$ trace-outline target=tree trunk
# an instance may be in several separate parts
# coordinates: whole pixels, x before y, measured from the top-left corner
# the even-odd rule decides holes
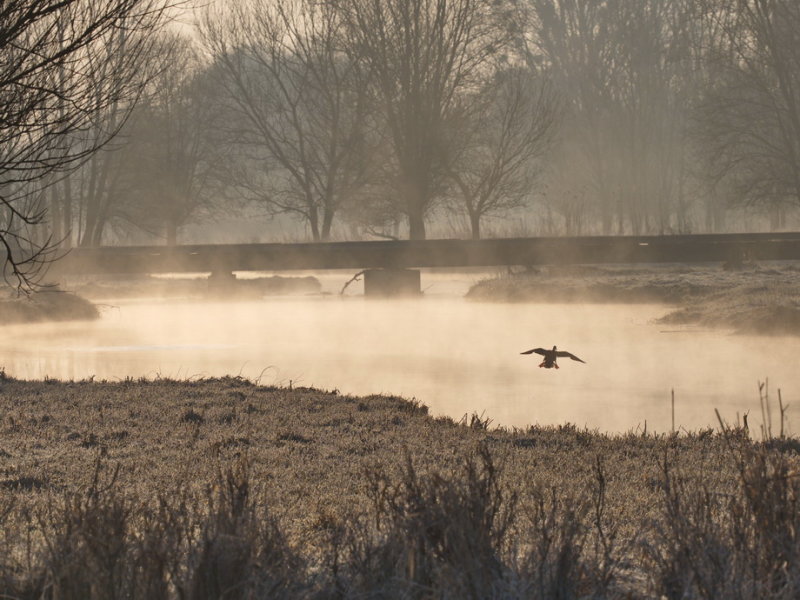
[[[99,220],[97,225],[90,240],[90,247],[98,247],[102,246],[102,234],[104,227],[104,221]]]
[[[50,218],[52,225],[52,234],[56,243],[60,243],[64,236],[64,233],[62,229],[63,221],[61,213],[62,204],[59,197],[57,185],[52,185],[50,192]]]
[[[782,229],[785,225],[785,211],[783,207],[776,204],[771,207],[769,212],[770,220],[770,231],[776,231]]]
[[[334,211],[329,208],[323,210],[323,219],[321,233],[321,241],[328,241],[330,237],[331,230],[334,217]]]
[[[471,231],[471,237],[473,240],[477,240],[481,238],[480,225],[480,219],[481,215],[476,211],[471,211],[469,215],[470,219]]]
[[[409,240],[422,240],[426,239],[426,235],[424,219],[421,214],[421,211],[413,211],[418,214],[408,214],[409,232]]]
[[[422,186],[413,184],[408,186],[406,201],[406,205],[409,229],[409,240],[422,240],[426,239],[425,223],[424,219],[425,207],[424,193],[421,191]]]
[[[89,167],[88,188],[83,195],[85,199],[85,220],[82,235],[79,241],[79,246],[84,247],[90,247],[95,234],[95,229],[97,224],[99,209],[99,186],[97,182],[98,178],[98,162],[100,159],[98,155],[93,155],[89,163]]]
[[[602,235],[612,235],[614,216],[613,215],[612,203],[604,197],[602,199],[602,211],[601,215],[602,229]]]
[[[311,230],[312,240],[316,242],[320,240],[319,221],[317,209],[312,207],[309,211],[308,215],[308,219]]]
[[[62,231],[64,232],[63,247],[68,249],[73,246],[73,232],[72,234],[73,220],[72,189],[70,176],[66,176],[63,181],[63,195],[61,199],[62,203],[62,208],[61,212],[63,227]]]

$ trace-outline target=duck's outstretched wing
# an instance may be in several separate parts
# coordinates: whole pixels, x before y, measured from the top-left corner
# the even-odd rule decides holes
[[[536,353],[545,356],[547,351],[542,348],[536,348],[534,349],[528,350],[520,353],[523,354],[529,354]]]
[[[558,357],[568,357],[572,359],[573,360],[581,362],[585,364],[587,364],[583,360],[574,355],[569,352],[565,351],[557,351],[557,353],[556,353]]]

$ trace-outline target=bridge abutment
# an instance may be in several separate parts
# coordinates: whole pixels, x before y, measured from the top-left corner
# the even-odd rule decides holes
[[[364,293],[366,297],[380,297],[384,298],[402,296],[417,296],[421,294],[420,277],[420,271],[409,269],[369,269],[364,271]]]

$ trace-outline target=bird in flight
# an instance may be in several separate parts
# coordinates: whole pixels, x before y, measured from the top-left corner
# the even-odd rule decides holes
[[[541,348],[536,348],[520,353],[523,354],[532,354],[534,353],[542,355],[544,359],[539,365],[539,367],[550,368],[554,368],[558,369],[557,358],[560,357],[567,357],[585,364],[585,361],[566,351],[558,351],[556,346],[553,346],[552,350],[549,350]]]

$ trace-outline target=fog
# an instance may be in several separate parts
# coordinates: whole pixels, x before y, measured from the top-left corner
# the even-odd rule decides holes
[[[236,374],[267,385],[310,386],[352,394],[388,394],[414,398],[428,406],[433,414],[458,418],[475,412],[491,419],[492,424],[519,427],[570,423],[608,432],[671,430],[671,389],[675,391],[675,427],[691,430],[717,425],[715,408],[730,422],[749,410],[751,428],[762,423],[757,384],[769,377],[772,398],[777,403],[777,388],[784,389],[783,403],[792,403],[800,378],[792,359],[797,343],[793,338],[757,338],[715,331],[659,326],[653,321],[669,309],[660,305],[502,304],[469,302],[460,297],[469,281],[426,274],[422,282],[427,294],[417,299],[389,301],[364,298],[356,283],[344,297],[337,294],[348,277],[332,275],[323,280],[324,287],[336,294],[266,299],[249,302],[210,302],[150,299],[109,302],[99,321],[8,326],[0,343],[0,363],[9,375],[25,378],[53,377],[67,380],[171,377],[183,380]],[[559,370],[538,368],[541,357],[520,355],[525,349],[557,345],[581,357],[587,364],[561,359]]]

